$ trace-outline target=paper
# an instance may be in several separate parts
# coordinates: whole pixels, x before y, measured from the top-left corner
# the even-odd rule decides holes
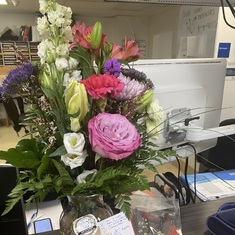
[[[123,212],[120,212],[120,213],[101,221],[97,224],[99,225],[101,231],[101,235],[127,235],[125,234],[131,235],[135,235],[135,234],[130,221],[127,218]]]
[[[60,216],[62,212],[62,206],[60,200],[51,200],[53,201],[48,201],[39,203],[39,206],[37,215],[34,216],[32,215],[34,215],[37,210],[36,211],[36,206],[35,204],[31,204],[29,210],[25,209],[27,225],[31,222],[28,231],[29,234],[34,234],[34,229],[33,222],[40,219],[50,218],[51,220],[53,230],[56,230],[60,228],[59,226],[59,222]],[[32,216],[34,217],[33,219]]]
[[[204,201],[216,199],[235,195],[235,171],[233,171],[233,176],[231,176],[231,171],[230,174],[230,178],[228,177],[229,173],[226,171],[222,172],[216,172],[210,173],[212,172],[202,173],[196,174],[196,178],[195,178],[194,174],[188,175],[187,177],[190,188],[193,191],[195,191],[195,182],[196,184],[196,190],[197,196],[203,200]],[[184,181],[185,181],[185,177],[184,176],[180,176],[180,178]]]

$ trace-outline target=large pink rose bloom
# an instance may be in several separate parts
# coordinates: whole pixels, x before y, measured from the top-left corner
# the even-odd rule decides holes
[[[125,158],[131,155],[142,143],[140,135],[135,127],[126,117],[119,114],[101,113],[91,119],[88,124],[89,135],[89,139],[92,146],[93,151],[94,151],[102,157],[118,160]]]

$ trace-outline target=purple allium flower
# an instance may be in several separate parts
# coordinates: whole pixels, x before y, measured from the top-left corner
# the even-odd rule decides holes
[[[37,66],[34,66],[30,63],[28,63],[21,66],[11,70],[3,81],[2,85],[0,88],[0,92],[2,96],[9,96],[20,92],[19,89],[21,85],[21,84],[25,84],[35,71],[39,69],[38,68]]]
[[[107,73],[107,72],[115,76],[116,77],[118,77],[120,73],[121,69],[121,63],[119,62],[118,61],[116,58],[112,58],[114,59],[111,59],[107,61],[106,62],[104,66],[104,72]]]
[[[134,79],[132,79],[129,77],[124,76],[121,72],[119,79],[125,85],[123,89],[117,98],[119,100],[123,100],[121,101],[132,99],[132,98],[137,96],[145,89],[145,85],[142,83],[141,83]]]

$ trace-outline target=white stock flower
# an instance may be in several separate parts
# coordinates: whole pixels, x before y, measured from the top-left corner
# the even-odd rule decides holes
[[[65,41],[67,42],[68,40],[68,42],[73,41],[73,37],[72,30],[70,26],[66,26],[66,27],[61,29],[61,35],[63,35]]]
[[[67,87],[69,85],[71,77],[70,78],[70,73],[68,72],[67,71],[64,75],[64,77],[63,86]]]
[[[57,26],[58,27],[62,27],[62,26],[64,23],[65,22],[63,17],[61,15],[59,11],[50,11],[50,13],[49,11],[47,15],[48,17],[48,21],[52,24]]]
[[[42,35],[46,33],[47,31],[48,33],[49,28],[49,24],[47,20],[46,16],[41,17],[40,19],[40,16],[37,20],[37,29],[40,35]]]
[[[47,0],[39,0],[39,11],[43,14],[45,14],[47,11],[48,4]]]
[[[54,54],[55,48],[53,44],[50,40],[46,39],[44,40],[42,40],[38,46],[38,53],[37,53],[41,60],[42,65],[46,61],[48,60],[48,56]]]
[[[68,61],[69,65],[69,69],[75,69],[77,67],[78,63],[79,62],[75,59],[71,57],[69,57]]]
[[[68,68],[68,62],[66,58],[56,58],[55,64],[57,69],[60,70],[62,70]]]
[[[91,169],[93,170],[85,170],[80,174],[77,176],[77,180],[78,184],[83,183],[87,182],[85,180],[85,179],[87,176],[96,172],[98,171],[95,169]]]
[[[55,48],[56,52],[57,55],[61,57],[67,57],[69,53],[69,49],[67,48],[69,48],[69,44],[68,43],[62,44],[62,43]]]
[[[82,156],[84,151],[83,151],[85,143],[85,139],[83,134],[81,133],[66,133],[63,138],[63,142],[68,154],[73,154],[77,155]]]
[[[76,70],[72,72],[72,78],[73,78],[78,81],[80,81],[82,79],[82,75],[80,70]]]
[[[88,155],[86,151],[83,151],[83,154],[80,156],[73,154],[66,154],[61,156],[61,160],[65,163],[64,164],[68,166],[72,169],[73,169],[80,166],[84,163],[85,160]]]

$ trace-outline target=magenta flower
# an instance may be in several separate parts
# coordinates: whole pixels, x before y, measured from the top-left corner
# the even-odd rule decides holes
[[[106,98],[106,94],[110,94],[111,97],[114,98],[118,96],[122,90],[124,86],[116,77],[110,74],[106,73],[107,74],[92,75],[88,78],[86,80],[82,80],[81,83],[83,83],[85,86],[87,93],[93,97],[95,99],[104,99]]]
[[[91,119],[88,124],[89,138],[93,150],[102,157],[111,159],[115,160],[119,160],[127,157],[131,155],[142,143],[142,141],[139,133],[133,124],[129,122],[129,121],[126,117],[119,114],[101,113]]]

